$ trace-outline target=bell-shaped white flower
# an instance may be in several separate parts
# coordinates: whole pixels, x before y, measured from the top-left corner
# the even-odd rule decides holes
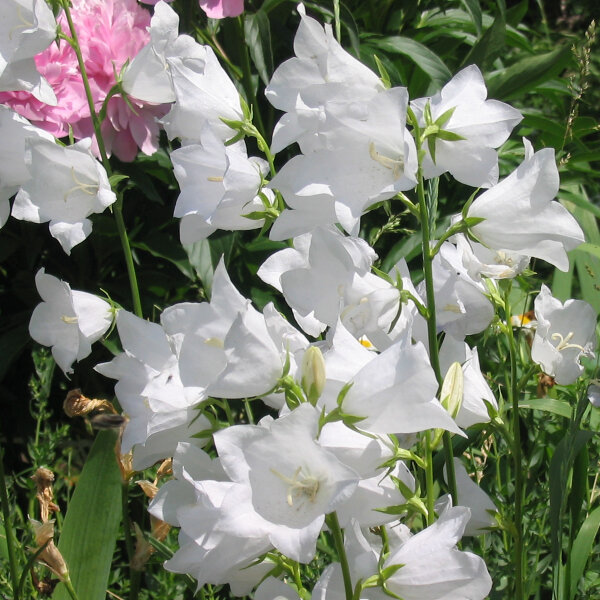
[[[32,125],[24,118],[6,106],[0,104],[0,134],[3,139],[10,140],[11,144],[3,144],[0,148],[0,228],[4,225],[10,213],[9,198],[17,192],[19,187],[29,179],[30,175],[25,163],[25,143],[28,138],[44,138],[53,143],[54,139],[52,135]]]
[[[179,442],[191,440],[195,434],[210,427],[208,420],[193,408],[203,397],[197,388],[184,388],[179,375],[178,362],[166,333],[160,325],[143,320],[122,309],[117,315],[117,328],[124,351],[109,362],[96,365],[95,370],[107,377],[118,380],[115,386],[115,393],[128,419],[122,439],[122,451],[127,452],[133,448],[133,467],[139,470],[150,466],[159,460],[172,456]]]
[[[438,329],[446,332],[458,339],[462,339],[467,335],[478,333],[484,330],[490,323],[494,315],[494,307],[486,296],[487,290],[482,282],[473,280],[468,273],[455,246],[449,242],[444,242],[433,260],[433,276],[436,307],[436,316]],[[425,297],[425,287],[423,281],[418,288],[421,296]]]
[[[491,588],[492,582],[483,559],[469,552],[460,551],[456,546],[461,537],[470,518],[470,509],[458,506],[448,508],[442,513],[437,521],[391,550],[390,556],[385,561],[384,568],[394,565],[402,565],[386,582],[389,590],[404,600],[482,600],[486,598]]]
[[[492,250],[471,240],[465,234],[456,234],[453,238],[464,267],[470,277],[476,281],[480,281],[482,276],[492,279],[503,279],[517,277],[528,265],[531,257],[506,250]]]
[[[230,427],[215,434],[214,439],[223,467],[232,480],[249,489],[257,522],[262,522],[273,545],[288,557],[301,562],[308,562],[314,556],[317,538],[324,522],[325,515],[335,510],[352,495],[358,482],[358,475],[354,470],[340,462],[336,456],[316,442],[320,411],[306,402],[288,414],[276,420],[265,418],[259,426],[242,425]]]
[[[543,284],[534,304],[537,325],[531,353],[533,361],[540,364],[545,373],[554,377],[556,382],[562,385],[573,383],[583,372],[583,367],[579,361],[581,355],[593,356],[596,342],[595,330],[596,324],[596,313],[591,305],[584,301],[571,299],[563,303],[553,297],[549,288]]]
[[[382,353],[373,357],[352,379],[352,385],[345,396],[342,407],[345,413],[365,418],[356,425],[361,429],[374,433],[414,433],[432,428],[440,428],[463,435],[458,426],[436,398],[438,385],[425,348],[422,343],[411,344],[409,336],[399,339]]]
[[[42,268],[37,273],[35,279],[37,289],[43,301],[34,309],[29,326],[30,335],[37,342],[46,346],[52,346],[52,355],[65,374],[73,373],[72,362],[81,360],[91,353],[91,345],[107,331],[112,322],[112,313],[110,305],[105,301],[92,294],[71,289],[68,283],[64,282],[49,274]]]
[[[0,23],[0,91],[14,91],[23,90],[31,93],[38,99],[47,104],[56,105],[56,97],[50,85],[36,69],[34,56],[47,48],[56,39],[57,24],[51,9],[44,0],[4,0],[1,10]]]
[[[65,147],[41,138],[35,139],[26,140],[25,161],[31,178],[23,184],[16,197],[13,205],[12,216],[18,219],[41,223],[49,221],[50,234],[57,239],[66,253],[70,254],[72,248],[83,241],[91,232],[93,223],[86,217],[94,213],[101,213],[117,199],[112,190],[105,169],[90,153],[91,139],[86,138],[71,146]]]
[[[301,3],[297,8],[301,19],[294,41],[295,57],[286,61],[276,69],[265,91],[266,98],[278,109],[286,113],[276,126],[273,135],[272,151],[277,152],[296,140],[304,153],[310,150],[318,140],[321,131],[328,126],[325,111],[332,103],[341,106],[343,112],[353,109],[358,102],[367,101],[385,89],[377,75],[343,49],[334,37],[331,25],[322,26],[314,19],[306,15],[304,7]]]
[[[317,336],[328,326],[334,326],[341,313],[344,323],[358,338],[387,314],[387,322],[382,324],[381,328],[390,323],[394,316],[398,301],[398,292],[384,280],[370,273],[370,269],[377,255],[362,238],[345,236],[334,227],[318,227],[309,233],[294,238],[294,248],[288,248],[275,253],[268,258],[259,269],[258,276],[282,292],[298,323],[310,335]],[[376,304],[375,310],[368,311],[369,300],[371,309]]]
[[[264,308],[263,315],[250,306],[238,315],[224,339],[224,349],[227,365],[208,387],[208,395],[220,398],[243,398],[264,395],[274,388],[283,373],[284,364],[289,361],[291,375],[294,377],[308,343],[305,337],[293,327],[277,312],[271,302]]]
[[[425,115],[425,108],[428,103],[433,123],[452,109],[452,115],[440,126],[443,130],[460,136],[464,139],[453,141],[435,138],[435,160],[430,154],[428,144],[425,144],[426,153],[423,163],[423,171],[426,178],[437,177],[448,170],[456,180],[475,187],[490,187],[496,184],[498,179],[498,157],[495,149],[504,143],[513,129],[523,118],[519,111],[502,102],[494,100],[486,100],[487,91],[482,74],[476,65],[471,65],[458,72],[434,97],[418,99],[410,103],[422,127],[426,126]]]
[[[324,143],[288,161],[272,180],[270,186],[279,190],[292,210],[291,214],[285,210],[274,225],[270,235],[271,239],[284,239],[310,230],[315,224],[315,216],[310,214],[315,203],[323,204],[319,211],[322,224],[340,223],[349,234],[357,235],[361,216],[371,204],[391,198],[399,192],[415,187],[417,165],[415,144],[405,126],[408,94],[405,88],[393,88],[378,94],[359,108],[358,115],[344,115],[341,109],[333,111],[331,117],[337,125],[318,138]]]
[[[151,40],[133,60],[123,75],[123,87],[128,94],[143,101],[160,103],[175,102],[171,110],[162,121],[170,139],[177,137],[188,142],[200,141],[203,125],[208,121],[224,140],[232,136],[232,130],[221,121],[220,117],[236,120],[243,118],[238,92],[233,83],[221,66],[211,48],[197,43],[192,37],[178,34],[179,18],[169,5],[161,1],[156,4],[150,28]]]
[[[174,217],[182,218],[180,232],[182,244],[189,244],[204,239],[218,229],[233,230],[245,230],[259,228],[264,224],[264,220],[251,219],[243,216],[251,212],[264,210],[265,207],[257,195],[264,175],[268,172],[268,165],[264,160],[254,157],[248,158],[244,141],[226,147],[223,142],[210,127],[205,126],[201,135],[201,143],[184,146],[171,153],[174,170],[181,191],[175,207]],[[264,190],[266,194],[272,196],[272,190]]]
[[[569,267],[567,252],[585,241],[580,225],[564,206],[554,200],[559,188],[559,177],[553,148],[546,148],[534,153],[530,143],[525,139],[525,159],[518,168],[502,181],[476,198],[468,209],[467,216],[485,219],[471,228],[472,233],[485,245],[493,250],[511,251],[520,254],[540,258],[552,264],[562,271],[567,271]]]

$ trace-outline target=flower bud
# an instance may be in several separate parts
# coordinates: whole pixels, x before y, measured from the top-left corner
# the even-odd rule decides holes
[[[443,381],[441,393],[441,403],[454,419],[459,411],[463,400],[464,380],[462,368],[459,362],[454,362],[449,368]]]
[[[302,363],[302,374],[301,385],[310,403],[314,405],[324,389],[326,379],[324,358],[319,348],[315,346],[311,346],[305,351]]]

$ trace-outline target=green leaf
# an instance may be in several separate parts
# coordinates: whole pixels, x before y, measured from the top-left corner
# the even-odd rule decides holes
[[[554,271],[551,288],[552,290],[552,295],[563,303],[568,299],[572,297],[572,285],[575,263],[572,259],[569,261],[570,265],[569,271],[565,272],[555,269]]]
[[[560,46],[550,52],[524,58],[487,79],[488,97],[506,100],[523,94],[533,89],[538,85],[543,83],[559,74],[571,60],[571,49],[566,46]]]
[[[499,14],[494,21],[492,25],[488,28],[480,39],[474,44],[462,63],[463,66],[473,64],[483,67],[484,63],[489,63],[499,56],[505,46],[506,26],[503,16]]]
[[[279,5],[287,1],[288,2],[292,2],[296,3],[295,0],[265,0],[264,4],[262,5],[260,10],[261,10],[267,13],[274,9],[275,8]]]
[[[207,297],[210,298],[211,291],[214,272],[214,268],[211,255],[211,249],[207,239],[182,246],[187,254],[188,259],[196,274],[201,281]]]
[[[519,408],[532,409],[559,415],[568,419],[571,419],[572,415],[572,408],[568,402],[548,397],[542,398],[533,398],[519,403]]]
[[[0,558],[7,563],[9,559],[6,532],[4,528],[4,524],[0,522]]]
[[[481,36],[482,30],[482,13],[480,5],[479,0],[462,0],[461,2],[464,6],[467,11],[471,16],[478,37]]]
[[[121,478],[114,451],[117,435],[114,431],[107,430],[99,432],[89,454],[68,507],[59,541],[58,547],[68,566],[71,580],[80,600],[104,600],[121,516]],[[52,596],[53,600],[71,600],[64,585],[59,584]]]
[[[265,11],[260,10],[255,13],[245,13],[244,20],[244,34],[246,43],[255,66],[260,77],[264,84],[268,85],[272,74],[274,70],[271,40],[270,22]]]
[[[596,257],[600,258],[600,245],[585,242],[579,245],[575,250],[578,252],[585,252]]]
[[[597,506],[588,516],[582,525],[572,546],[570,555],[571,567],[570,592],[570,598],[576,598],[577,585],[583,575],[588,559],[592,552],[595,538],[600,527],[600,506]]]
[[[439,56],[422,44],[410,38],[399,36],[391,36],[380,38],[370,38],[368,43],[389,53],[398,54],[402,55],[410,59],[420,69],[440,88],[451,79],[452,75],[449,69]]]
[[[594,246],[600,246],[600,233],[598,226],[597,219],[588,211],[576,207],[573,212],[584,232],[586,239],[589,240],[589,244],[583,244],[574,250],[576,270],[581,288],[581,297],[587,302],[592,305],[597,312],[600,312],[600,258],[589,251]],[[588,250],[578,251],[583,246]]]
[[[190,280],[194,280],[194,274],[189,261],[181,247],[178,243],[175,243],[171,237],[161,234],[146,236],[146,241],[131,241],[131,247],[149,252],[152,256],[164,259],[172,263],[182,273]]]
[[[584,446],[594,435],[592,431],[576,430],[570,430],[561,440],[556,447],[554,454],[551,460],[549,472],[550,482],[550,524],[552,555],[554,569],[559,568],[561,563],[562,541],[562,517],[569,490],[567,484],[571,468],[574,460]]]

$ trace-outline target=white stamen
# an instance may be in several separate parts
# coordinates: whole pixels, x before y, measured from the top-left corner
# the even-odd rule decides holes
[[[556,340],[560,340],[555,350],[560,351],[568,349],[573,348],[579,349],[581,352],[585,352],[585,348],[578,344],[572,344],[568,342],[573,338],[574,332],[569,332],[565,338],[560,333],[556,332],[551,335],[551,339]]]
[[[401,177],[404,167],[404,162],[402,158],[394,159],[381,154],[375,150],[375,146],[373,142],[370,142],[369,147],[369,152],[371,159],[382,165],[384,168],[392,170],[392,176],[395,182]]]

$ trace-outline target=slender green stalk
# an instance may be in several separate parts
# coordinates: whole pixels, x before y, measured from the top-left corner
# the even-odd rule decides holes
[[[438,393],[441,388],[443,379],[441,373],[437,335],[436,312],[433,273],[433,259],[434,255],[431,248],[431,239],[430,226],[434,221],[435,215],[430,215],[425,196],[425,189],[421,166],[419,164],[417,189],[422,237],[422,252],[428,314],[427,321],[429,352],[430,359],[438,384]],[[450,435],[446,432],[443,437],[446,469],[448,484],[454,505],[458,504],[453,457],[453,448]],[[427,493],[429,498],[430,493],[428,485]],[[426,441],[429,445],[429,435]]]
[[[513,329],[511,323],[511,309],[509,297],[510,291],[510,285],[506,290],[504,299],[506,326],[506,332],[509,346],[510,364],[510,381],[508,386],[508,393],[509,401],[512,407],[512,430],[513,439],[512,450],[514,470],[513,474],[515,491],[514,498],[514,519],[515,527],[513,553],[513,563],[515,578],[515,600],[523,600],[524,596],[523,581],[523,538],[522,529],[523,507],[523,485],[522,458],[520,434],[519,405],[519,384],[517,376],[517,364],[516,360],[517,352]]]
[[[102,163],[108,175],[112,172],[106,151],[101,129],[101,124],[95,109],[95,106],[87,73],[80,46],[76,29],[73,22],[70,10],[69,0],[64,0],[61,2],[70,30],[70,37],[62,36],[72,47],[76,55],[80,72],[82,79],[87,100],[89,106],[92,123],[96,137]]]
[[[70,11],[69,0],[63,0],[62,4],[70,31],[70,37],[64,35],[60,36],[70,44],[76,55],[85,91],[95,135],[102,163],[108,176],[112,175],[112,170],[106,150],[101,130],[101,122],[96,111],[90,85],[77,34]],[[138,317],[142,317],[141,303],[137,281],[130,245],[125,226],[122,211],[122,199],[120,196],[113,206],[113,210],[121,243],[124,253],[132,297],[134,312]]]
[[[143,315],[142,311],[141,302],[133,257],[127,234],[122,211],[122,195],[118,194],[116,202],[114,204],[113,211],[124,255],[128,276],[133,304],[134,312],[141,319]]]
[[[342,570],[346,600],[352,600],[353,596],[353,589],[349,565],[344,545],[344,539],[337,515],[334,511],[326,517],[328,525],[332,533],[339,558]]]
[[[435,498],[433,493],[434,489],[433,464],[433,456],[430,431],[425,431],[424,433],[426,456],[426,495],[427,517],[427,526],[431,525],[435,520],[435,511],[434,506],[435,502]]]
[[[66,579],[63,580],[63,584],[64,584],[72,600],[78,600],[77,594],[76,593],[69,576],[67,575]]]
[[[253,119],[263,139],[265,135],[264,123],[263,124],[252,82],[252,75],[249,52],[245,41],[244,28],[242,17],[235,19],[238,35],[240,42],[240,47],[242,67],[243,76],[242,81],[247,97],[253,108]]]
[[[0,447],[0,500],[7,545],[9,562],[9,567],[13,591],[13,596],[14,600],[19,600],[19,579],[15,549],[16,543],[13,530],[6,481],[3,463],[4,453]]]
[[[123,527],[125,538],[125,543],[130,569],[130,587],[129,600],[135,600],[138,598],[141,574],[140,572],[132,567],[135,549],[132,533],[132,526],[129,512],[128,499],[129,483],[125,481],[122,484],[121,493],[123,521]]]

